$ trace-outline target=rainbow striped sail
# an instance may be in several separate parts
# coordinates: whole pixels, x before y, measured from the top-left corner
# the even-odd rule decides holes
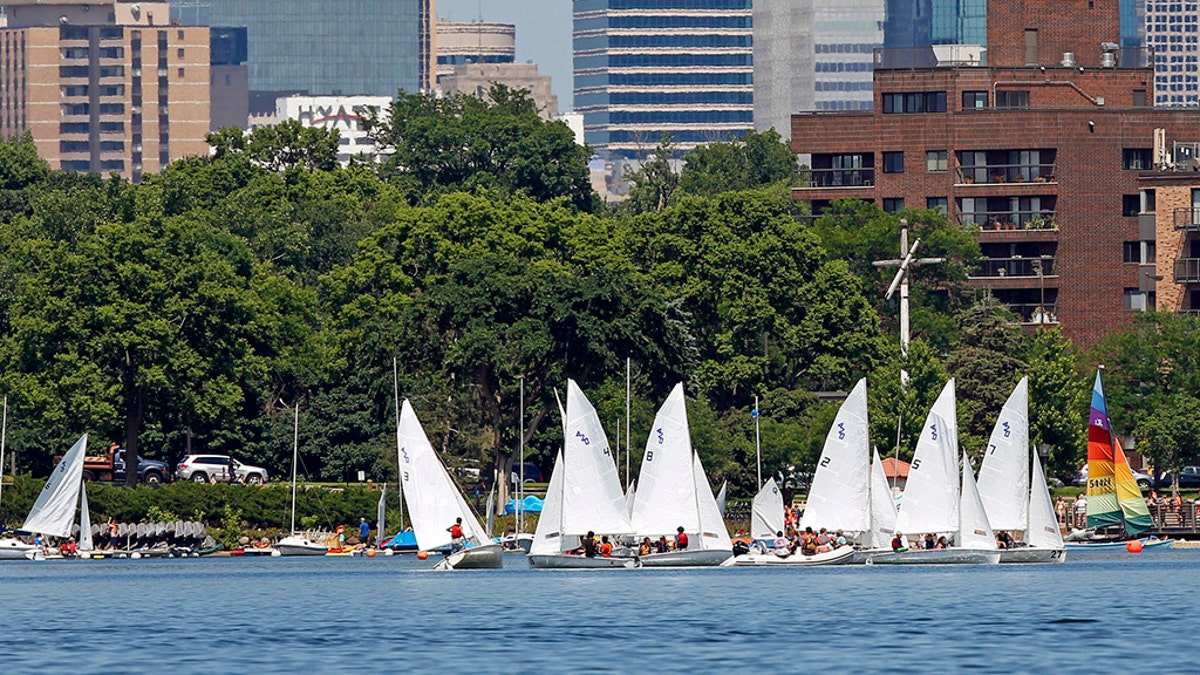
[[[1100,371],[1097,371],[1092,396],[1088,435],[1087,527],[1094,528],[1122,525],[1130,536],[1137,536],[1151,528],[1152,524],[1148,509],[1118,442],[1114,441],[1109,422]]]
[[[1097,371],[1092,396],[1088,430],[1087,523],[1088,528],[1098,528],[1124,524],[1116,489],[1113,444],[1100,371]]]

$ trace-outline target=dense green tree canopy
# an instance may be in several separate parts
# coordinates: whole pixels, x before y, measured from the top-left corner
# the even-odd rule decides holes
[[[756,189],[779,183],[790,188],[795,184],[798,174],[797,159],[786,139],[782,139],[775,129],[764,132],[749,131],[735,141],[715,143],[700,146],[684,155],[684,165],[679,181],[679,189],[685,194],[703,196],[716,196],[724,192]]]

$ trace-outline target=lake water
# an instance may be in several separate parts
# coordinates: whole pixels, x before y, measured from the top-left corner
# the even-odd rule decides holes
[[[504,570],[438,573],[411,557],[71,561],[0,563],[0,660],[4,672],[166,672],[170,673],[404,671],[516,672],[752,669],[756,672],[959,670],[1055,673],[1199,669],[1190,659],[1200,595],[1192,588],[1200,569],[1200,550],[1074,556],[1062,565],[903,568],[887,567],[561,571],[529,569],[523,557],[509,556]]]

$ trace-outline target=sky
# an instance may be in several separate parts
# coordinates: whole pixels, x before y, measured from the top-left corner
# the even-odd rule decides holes
[[[565,112],[573,108],[572,51],[571,37],[572,25],[571,16],[572,2],[568,0],[437,0],[436,5],[438,17],[458,22],[477,21],[481,16],[484,21],[516,24],[516,60],[520,62],[533,61],[538,65],[540,74],[551,75],[551,86],[558,99],[560,112]]]

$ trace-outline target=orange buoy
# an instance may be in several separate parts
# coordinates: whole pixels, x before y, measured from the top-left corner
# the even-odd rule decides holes
[[[1139,540],[1132,540],[1127,543],[1126,549],[1130,553],[1140,553],[1143,549],[1143,543]]]
[[[376,556],[376,550],[374,549],[367,549],[366,552],[366,556],[372,558]]]
[[[426,560],[428,557],[428,553],[424,551],[421,551],[417,553],[417,558],[420,560]]]

